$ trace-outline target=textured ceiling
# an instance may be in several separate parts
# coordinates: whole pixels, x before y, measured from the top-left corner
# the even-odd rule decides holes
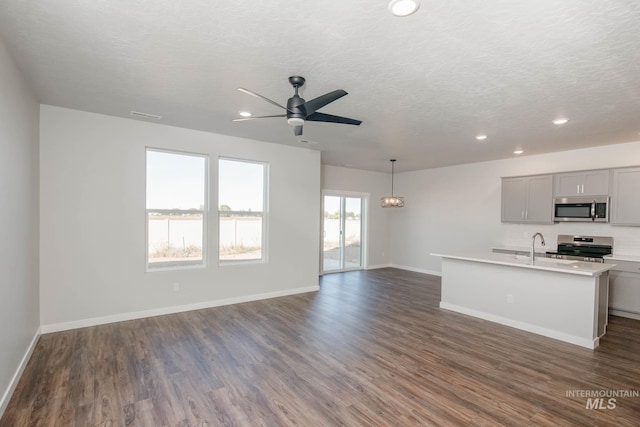
[[[424,0],[418,13],[401,19],[387,13],[387,0],[264,1],[76,0],[1,0],[0,5],[0,34],[42,103],[124,117],[132,110],[164,116],[159,123],[321,150],[323,163],[389,172],[389,158],[397,158],[397,172],[510,157],[515,147],[523,147],[525,155],[639,140],[640,127],[640,2],[633,0],[535,0]],[[277,107],[235,90],[242,86],[284,104],[294,91],[286,79],[291,75],[303,75],[308,81],[301,94],[308,100],[338,88],[350,93],[320,111],[362,120],[362,126],[306,122],[303,138],[318,144],[302,144],[283,118],[233,122],[241,109],[260,115],[281,114]],[[562,127],[551,124],[552,119],[566,115],[571,121]],[[481,144],[474,137],[481,133],[489,135]]]

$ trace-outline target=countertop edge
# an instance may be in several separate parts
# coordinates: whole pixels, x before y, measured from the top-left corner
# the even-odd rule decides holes
[[[537,265],[533,265],[523,262],[518,262],[509,260],[493,259],[490,258],[491,255],[499,255],[501,254],[488,253],[483,257],[477,254],[447,254],[431,253],[430,255],[443,258],[447,258],[498,265],[522,268],[544,271],[585,276],[590,277],[598,277],[607,271],[615,267],[615,264],[604,263],[596,265],[603,267],[596,270],[583,270],[567,267]]]
[[[615,253],[610,255],[606,255],[604,258],[605,260],[620,261],[632,262],[636,262],[640,263],[640,256],[636,255],[616,254]]]

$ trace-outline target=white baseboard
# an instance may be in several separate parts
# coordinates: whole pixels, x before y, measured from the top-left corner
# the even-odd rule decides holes
[[[439,271],[429,270],[423,269],[407,266],[395,264],[391,264],[390,267],[409,271],[421,273],[441,277],[442,273]]]
[[[7,388],[3,394],[0,403],[0,419],[2,416],[6,408],[26,366],[34,350],[39,338],[41,334],[41,328],[38,328],[26,351],[17,368]]]
[[[368,270],[379,269],[383,268],[387,268],[391,267],[391,264],[379,264],[377,265],[369,265],[364,269]]]
[[[563,332],[541,327],[531,324],[503,317],[444,302],[440,302],[440,308],[464,314],[486,320],[537,334],[591,349],[595,349],[599,344],[599,338],[590,339],[568,334]]]
[[[118,322],[190,311],[234,304],[304,293],[319,291],[319,285],[311,286],[272,292],[218,300],[202,302],[184,305],[167,307],[142,311],[125,313],[85,319],[68,322],[44,325],[41,326],[41,333],[49,333]]]
[[[609,309],[608,313],[611,315],[634,319],[636,320],[640,320],[640,314],[613,309]]]

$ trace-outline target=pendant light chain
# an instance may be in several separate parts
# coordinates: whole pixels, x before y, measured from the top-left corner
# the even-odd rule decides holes
[[[394,193],[394,168],[395,160],[391,160],[392,164],[392,183],[391,194],[393,197]]]

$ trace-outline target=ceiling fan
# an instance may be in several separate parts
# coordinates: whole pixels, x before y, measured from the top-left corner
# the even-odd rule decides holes
[[[239,91],[262,99],[280,108],[286,110],[286,114],[263,116],[258,116],[234,119],[233,121],[242,121],[265,118],[282,117],[286,117],[289,125],[294,126],[294,135],[298,136],[303,134],[303,125],[305,121],[328,122],[355,125],[360,125],[362,121],[318,112],[316,111],[334,101],[346,95],[346,91],[339,89],[320,96],[309,101],[305,101],[298,93],[299,88],[305,84],[305,78],[298,76],[291,76],[288,80],[295,90],[295,94],[288,99],[286,107],[270,99],[249,90],[242,88],[238,88]]]

